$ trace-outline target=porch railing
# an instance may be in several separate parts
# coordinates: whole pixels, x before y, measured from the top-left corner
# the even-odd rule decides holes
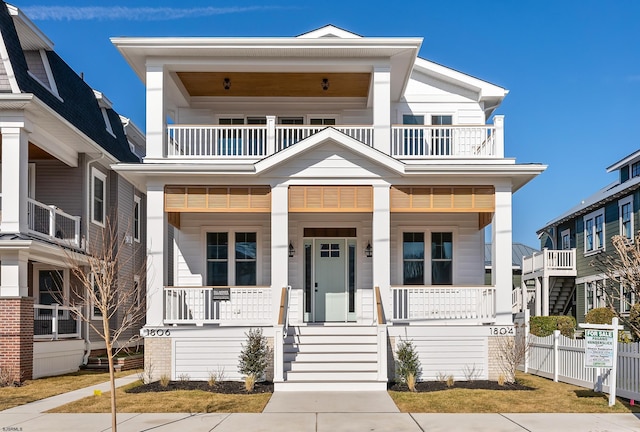
[[[164,324],[194,324],[198,325],[207,324],[227,324],[232,325],[241,324],[271,324],[273,313],[271,291],[270,287],[164,287]],[[224,290],[228,290],[228,297],[220,294]]]
[[[540,271],[576,271],[576,249],[562,250],[554,250],[544,249],[544,250],[523,258],[522,267],[522,271],[523,275],[533,273]]]
[[[495,318],[495,287],[442,287],[428,286],[413,287],[403,286],[391,288],[392,298],[392,315],[394,321],[458,319],[489,320]]]
[[[55,206],[43,204],[28,197],[27,201],[28,227],[30,232],[38,235],[42,235],[59,242],[67,242],[77,247],[80,247],[80,217],[67,214]]]
[[[54,340],[74,338],[81,338],[81,318],[78,310],[74,307],[55,304],[50,305],[34,304],[34,338],[39,339]]]
[[[166,158],[229,158],[260,159],[285,149],[329,127],[369,146],[374,146],[374,127],[370,125],[280,125],[270,122],[266,125],[169,125],[166,130]],[[503,147],[501,129],[494,125],[445,126],[413,125],[393,125],[391,129],[391,142],[381,146],[391,156],[403,159],[420,158],[491,158],[502,157]]]
[[[392,126],[392,140],[391,155],[403,158],[444,157],[497,157],[495,133],[495,127],[487,125],[469,126],[408,126]]]

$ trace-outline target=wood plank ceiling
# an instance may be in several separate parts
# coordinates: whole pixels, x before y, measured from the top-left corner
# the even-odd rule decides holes
[[[272,97],[367,97],[369,92],[371,73],[299,73],[279,72],[275,73],[249,72],[176,72],[185,88],[191,96],[196,97],[201,96]]]

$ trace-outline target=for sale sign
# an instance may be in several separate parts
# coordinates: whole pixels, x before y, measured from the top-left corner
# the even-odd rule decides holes
[[[614,331],[610,330],[604,330],[586,329],[585,332],[586,352],[585,359],[585,368],[614,368],[614,343],[616,343],[614,336]]]

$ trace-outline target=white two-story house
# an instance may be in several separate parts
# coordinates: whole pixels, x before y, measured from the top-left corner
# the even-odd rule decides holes
[[[143,164],[119,164],[113,168],[147,193],[148,283],[145,362],[153,365],[154,374],[206,379],[208,374],[223,371],[226,378],[238,379],[238,356],[248,328],[261,327],[273,346],[273,378],[277,390],[385,388],[394,373],[392,353],[401,337],[411,339],[420,353],[425,380],[444,372],[462,380],[465,367],[475,367],[484,378],[497,378],[494,336],[512,331],[511,292],[512,194],[545,169],[541,164],[519,164],[505,155],[504,116],[493,114],[508,92],[501,87],[418,57],[422,38],[367,38],[330,26],[291,38],[117,38],[111,39],[146,86],[147,153]],[[484,286],[484,229],[492,224],[493,264],[491,286]]]

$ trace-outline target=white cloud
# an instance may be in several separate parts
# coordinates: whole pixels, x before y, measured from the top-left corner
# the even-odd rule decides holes
[[[116,20],[149,21],[171,20],[194,17],[210,16],[240,13],[271,9],[280,9],[280,7],[274,6],[219,7],[178,8],[162,7],[128,7],[124,6],[96,7],[88,6],[84,7],[62,6],[30,6],[21,8],[25,14],[34,20],[74,21],[83,20]]]

